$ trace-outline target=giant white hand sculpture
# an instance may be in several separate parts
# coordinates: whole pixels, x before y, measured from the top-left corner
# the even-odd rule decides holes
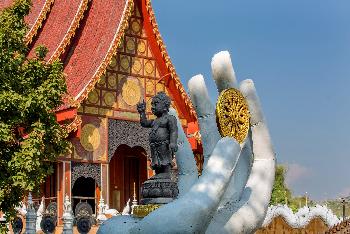
[[[221,138],[217,128],[215,112],[215,108],[211,102],[202,75],[196,75],[188,82],[191,99],[197,112],[204,153],[204,167],[202,175],[198,180],[196,167],[192,151],[185,134],[182,130],[180,122],[178,120],[179,134],[178,142],[179,148],[176,154],[178,169],[178,176],[179,196],[174,202],[164,205],[142,219],[129,216],[119,216],[111,218],[101,225],[98,233],[209,233],[253,233],[263,222],[269,202],[274,179],[275,165],[275,158],[270,138],[253,82],[249,80],[243,80],[238,88],[246,98],[251,116],[250,123],[250,131],[246,140],[241,146],[232,138]],[[229,53],[224,51],[213,56],[212,65],[213,76],[219,92],[227,88],[236,87],[236,80]]]

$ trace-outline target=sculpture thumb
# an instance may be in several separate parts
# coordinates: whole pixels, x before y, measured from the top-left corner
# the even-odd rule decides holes
[[[177,143],[178,147],[177,151],[175,153],[176,157],[176,161],[178,172],[178,185],[179,193],[178,197],[180,197],[188,192],[189,190],[198,179],[198,173],[192,149],[189,142],[188,143],[187,137],[183,130],[182,126],[175,109],[171,108],[168,113],[176,117],[177,121],[178,135]]]
[[[131,229],[131,233],[204,233],[211,218],[216,209],[225,190],[234,168],[241,149],[239,144],[233,138],[225,137],[218,142],[209,160],[207,165],[204,169],[202,175],[189,191],[183,196],[173,202],[163,206],[148,215]]]

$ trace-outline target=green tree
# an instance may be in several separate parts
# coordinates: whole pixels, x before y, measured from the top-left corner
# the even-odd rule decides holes
[[[0,12],[0,141],[0,210],[6,213],[6,217],[9,222],[16,214],[15,208],[23,198],[28,191],[37,191],[47,175],[53,172],[52,162],[56,160],[57,156],[65,153],[68,149],[67,132],[57,123],[54,110],[62,104],[62,97],[66,92],[66,87],[62,63],[58,61],[48,64],[43,60],[48,50],[42,46],[36,48],[36,58],[30,59],[26,58],[28,48],[24,40],[28,28],[23,17],[28,14],[31,6],[31,0],[16,0],[12,6]]]
[[[271,196],[270,205],[283,204],[287,204],[285,203],[291,200],[291,192],[289,188],[287,186],[285,182],[285,176],[286,170],[285,166],[281,165],[277,165],[275,173],[275,179]]]
[[[304,197],[306,196],[293,197],[291,191],[287,186],[285,182],[285,175],[287,171],[286,167],[283,165],[277,165],[275,173],[275,179],[271,196],[270,205],[285,204],[286,204],[291,208],[293,212],[296,212],[299,208],[300,207],[304,206],[306,202],[307,199],[308,201],[308,206],[314,206],[316,203],[308,198]]]

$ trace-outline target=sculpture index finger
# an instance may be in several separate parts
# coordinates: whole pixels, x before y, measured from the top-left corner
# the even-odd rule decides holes
[[[211,63],[212,72],[213,78],[216,84],[219,93],[226,89],[231,88],[235,88],[237,87],[237,83],[236,78],[231,59],[230,55],[228,51],[221,51],[213,56]]]
[[[202,75],[196,75],[189,80],[188,84],[191,100],[195,107],[197,113],[200,130],[201,137],[203,148],[204,162],[203,167],[205,167],[210,156],[214,148],[217,143],[221,138],[217,128],[216,119],[215,108],[210,99],[205,83],[204,79]]]

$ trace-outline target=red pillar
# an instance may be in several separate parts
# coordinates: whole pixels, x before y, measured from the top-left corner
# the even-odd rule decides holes
[[[57,221],[58,225],[62,225],[63,224],[62,221],[63,210],[64,192],[65,183],[64,182],[64,173],[65,175],[64,169],[65,171],[64,163],[62,162],[58,162],[57,165],[57,208],[58,216],[57,214],[58,219]]]

